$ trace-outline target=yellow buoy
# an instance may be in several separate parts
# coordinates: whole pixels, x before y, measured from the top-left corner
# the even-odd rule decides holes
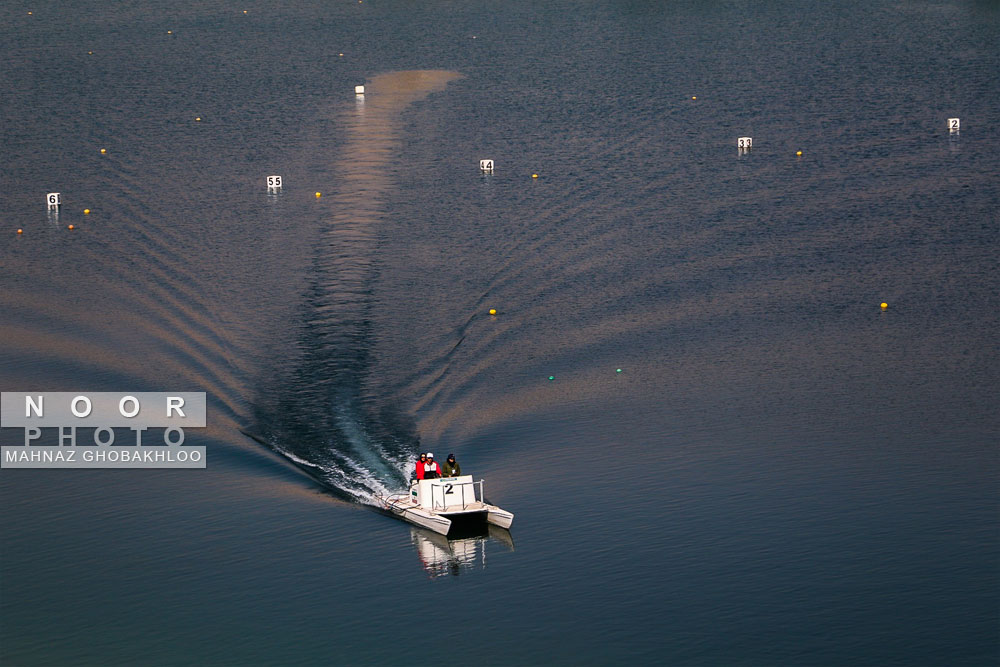
[[[532,174],[532,178],[536,179],[538,178],[538,174]]]
[[[880,304],[880,307],[883,311],[884,310],[888,308],[888,304],[884,302]]]
[[[167,33],[168,34],[172,34],[172,31],[168,30]]]
[[[338,55],[339,57],[343,57],[344,55],[343,53],[339,53]]]
[[[497,314],[497,310],[495,309],[490,309],[489,312],[490,315],[495,315]]]
[[[71,230],[75,229],[74,225],[70,224],[69,226],[68,224],[68,229]]]
[[[246,14],[249,12],[247,10],[243,10],[243,13]]]
[[[321,192],[316,192],[315,195],[316,198],[320,198],[321,196]]]
[[[93,55],[93,52],[92,51],[88,51],[88,55]]]
[[[802,151],[797,151],[796,154],[798,156],[802,156]]]
[[[101,148],[100,150],[101,154],[106,154],[106,152],[107,152],[105,148]]]
[[[196,122],[200,122],[201,121],[201,117],[196,117],[195,120]]]
[[[19,228],[17,230],[17,234],[19,235],[23,234],[23,229]]]
[[[84,209],[83,213],[85,214],[83,215],[89,215],[90,213],[90,209],[88,208],[89,209]]]
[[[691,100],[692,99],[693,100],[697,100],[697,97],[696,96],[692,96]]]

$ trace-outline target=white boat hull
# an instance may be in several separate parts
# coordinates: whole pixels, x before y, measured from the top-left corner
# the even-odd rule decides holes
[[[487,518],[488,523],[507,529],[511,526],[513,519],[513,514],[496,506],[490,505],[486,505],[488,513]]]
[[[474,520],[478,516],[484,525],[491,524],[506,529],[511,526],[513,519],[513,514],[496,506],[484,504],[480,504],[476,507],[463,510],[448,512],[433,512],[416,505],[412,505],[406,495],[401,495],[380,499],[382,507],[402,519],[442,535],[447,535],[453,526],[453,519]]]
[[[458,478],[427,480],[412,483],[409,492],[376,498],[382,508],[407,521],[442,535],[448,535],[454,523],[482,522],[483,526],[492,525],[508,529],[513,521],[513,514],[496,506],[482,502],[481,481],[473,484],[471,476]],[[480,485],[478,497],[473,488],[475,484]]]
[[[451,527],[452,521],[444,517],[432,514],[417,508],[413,508],[404,510],[396,515],[414,524],[433,531],[442,535],[447,535]]]

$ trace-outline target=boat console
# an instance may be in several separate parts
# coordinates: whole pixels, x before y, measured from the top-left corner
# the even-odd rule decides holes
[[[416,480],[410,484],[410,498],[412,503],[430,511],[441,512],[457,512],[482,509],[483,497],[483,481],[473,481],[472,475],[463,475],[457,477]]]

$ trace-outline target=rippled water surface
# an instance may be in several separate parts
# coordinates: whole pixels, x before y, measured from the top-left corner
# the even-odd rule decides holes
[[[205,391],[209,401],[208,427],[187,437],[209,451],[206,470],[3,470],[0,480],[0,665],[437,664],[443,656],[481,664],[982,665],[1000,662],[1000,531],[998,527],[998,318],[1000,10],[995,2],[843,2],[821,7],[782,2],[307,2],[216,5],[177,0],[159,4],[82,1],[0,6],[2,146],[0,236],[0,387],[5,391]],[[465,471],[485,480],[489,499],[516,514],[512,530],[448,541],[370,510],[374,495],[403,487],[416,451],[455,452]],[[47,192],[62,192],[62,211],[46,214]],[[267,194],[265,176],[282,174],[282,192]],[[21,434],[4,429],[3,444],[20,444]],[[751,152],[736,151],[741,136],[754,137]]]

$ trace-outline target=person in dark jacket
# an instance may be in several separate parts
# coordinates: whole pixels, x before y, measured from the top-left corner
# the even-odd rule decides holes
[[[420,453],[418,460],[416,464],[416,478],[420,480],[424,479],[426,457],[426,453]]]
[[[441,477],[441,468],[433,458],[433,453],[429,452],[426,455],[426,462],[423,464],[424,470],[422,479],[435,479]]]
[[[443,477],[456,477],[461,475],[461,468],[455,458],[454,454],[449,454],[446,461],[442,467],[443,471]]]

